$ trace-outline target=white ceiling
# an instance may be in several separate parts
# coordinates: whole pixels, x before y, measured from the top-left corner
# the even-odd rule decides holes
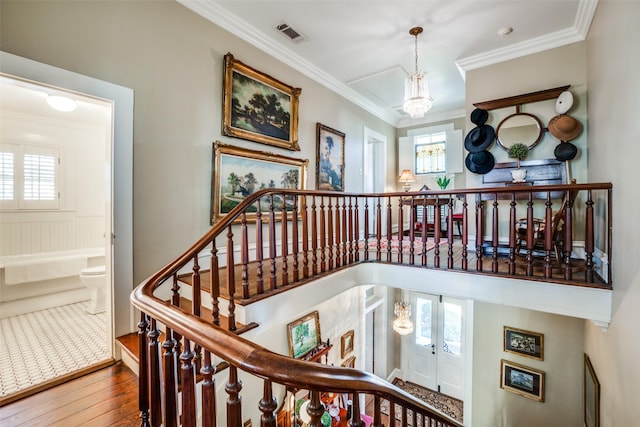
[[[599,0],[431,0],[415,1],[393,0],[382,1],[334,0],[177,0],[183,5],[347,98],[394,126],[402,126],[464,116],[464,72],[476,68],[584,40]],[[409,28],[421,25],[425,30],[419,37],[419,68],[427,72],[434,106],[422,119],[411,119],[401,111],[405,73],[414,69],[414,38],[409,33]],[[304,40],[292,42],[274,28],[284,22],[304,36]],[[509,36],[498,36],[498,31],[506,26],[515,29]],[[259,70],[259,64],[252,64],[250,58],[237,58]]]

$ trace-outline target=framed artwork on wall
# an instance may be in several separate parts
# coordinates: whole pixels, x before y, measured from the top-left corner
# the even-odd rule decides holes
[[[600,427],[600,384],[597,378],[593,367],[587,354],[584,354],[584,422],[586,427]]]
[[[544,360],[544,334],[533,332],[506,326],[504,326],[503,337],[503,347],[504,351],[540,360]]]
[[[342,335],[341,340],[341,358],[345,358],[346,355],[353,351],[354,345],[354,330],[351,330]]]
[[[257,191],[264,188],[306,189],[306,175],[308,160],[297,159],[270,153],[246,149],[217,142],[213,146],[211,225],[226,215],[245,198]],[[275,208],[281,212],[283,207],[289,209],[290,202],[281,197],[274,201]],[[252,206],[248,212],[256,212],[258,207]],[[248,219],[255,220],[255,215],[249,214]],[[266,213],[268,206],[261,206]]]
[[[297,359],[303,357],[320,344],[321,340],[319,317],[318,311],[315,311],[287,325],[287,330],[290,356]]]
[[[224,60],[223,135],[235,137],[291,150],[300,150],[298,142],[298,106],[301,89],[290,86],[235,59],[231,53],[226,53]]]
[[[344,191],[344,163],[345,141],[345,134],[322,124],[317,122],[316,129],[317,127],[316,185],[316,189],[320,190],[335,191]]]
[[[544,382],[545,376],[544,372],[540,371],[502,359],[501,361],[500,382],[500,387],[506,390],[540,402],[544,402]]]
[[[355,356],[351,356],[351,357],[344,361],[341,365],[343,367],[355,368],[355,362],[356,358]]]

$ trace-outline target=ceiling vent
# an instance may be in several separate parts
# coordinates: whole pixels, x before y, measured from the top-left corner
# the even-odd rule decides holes
[[[297,42],[304,40],[306,38],[300,33],[294,29],[286,23],[281,23],[274,28],[288,39],[292,41]]]

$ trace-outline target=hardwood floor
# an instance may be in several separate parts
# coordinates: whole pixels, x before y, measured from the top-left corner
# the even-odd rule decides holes
[[[0,425],[4,427],[23,426],[97,426],[95,427],[140,425],[138,407],[138,377],[121,362],[101,370],[4,406],[0,408]]]

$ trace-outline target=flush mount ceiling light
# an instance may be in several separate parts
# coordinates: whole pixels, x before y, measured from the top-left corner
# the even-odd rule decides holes
[[[46,99],[47,104],[54,109],[58,111],[65,112],[69,112],[74,111],[77,107],[77,103],[72,99],[64,96],[56,95],[49,95]]]
[[[431,109],[433,100],[429,95],[426,74],[418,70],[418,35],[423,32],[423,27],[412,27],[409,32],[415,39],[415,71],[405,78],[405,94],[403,104],[403,110],[413,118],[422,118],[426,112]]]

